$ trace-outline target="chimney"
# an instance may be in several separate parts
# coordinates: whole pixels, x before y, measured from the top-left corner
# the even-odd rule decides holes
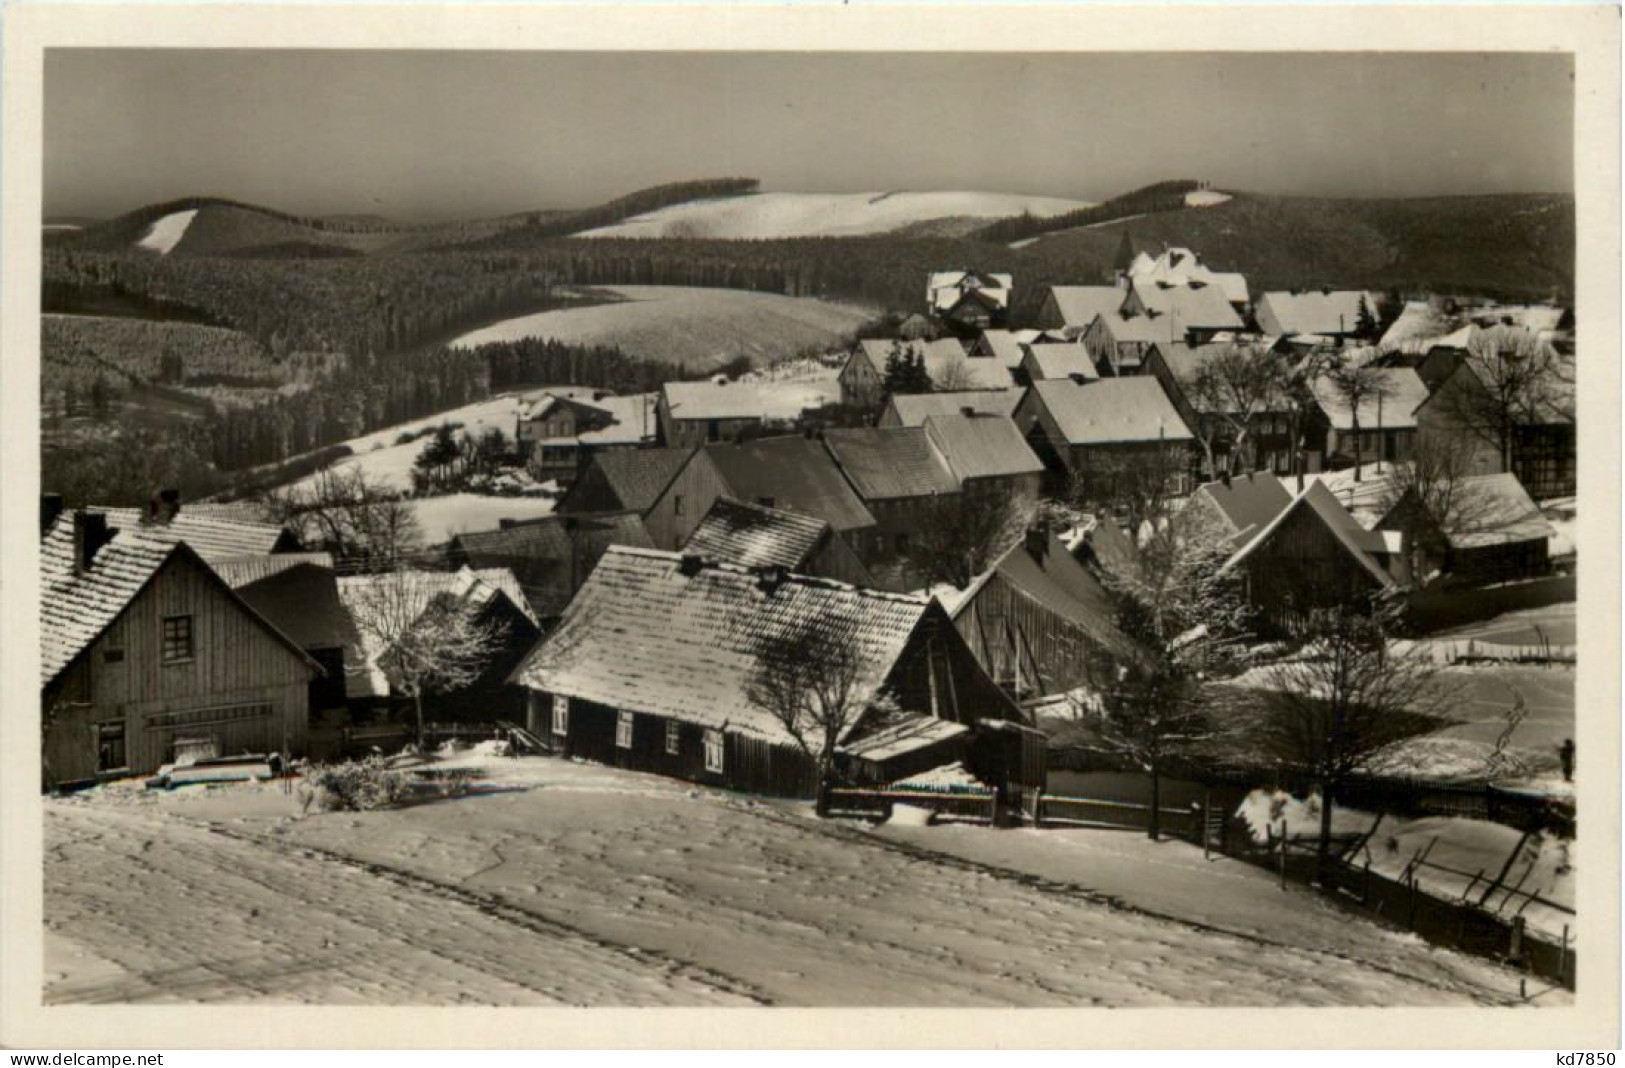
[[[156,525],[168,525],[180,511],[180,499],[178,491],[173,489],[162,489],[150,500],[144,521]]]
[[[1041,562],[1045,559],[1049,550],[1050,534],[1050,527],[1047,519],[1040,517],[1024,532],[1024,547],[1027,553],[1035,560]]]
[[[704,568],[704,562],[702,557],[696,554],[685,554],[680,557],[679,570],[684,577],[692,578]]]
[[[760,591],[770,596],[787,580],[789,574],[788,569],[780,565],[767,565],[756,569],[757,586]]]
[[[42,535],[46,533],[65,508],[62,495],[54,493],[48,493],[41,496],[40,505],[40,531]]]
[[[77,510],[74,514],[74,569],[76,574],[84,574],[92,565],[99,550],[111,540],[106,513]]]
[[[1068,376],[1075,384],[1082,385],[1086,385],[1090,380],[1083,372],[1069,372]]]

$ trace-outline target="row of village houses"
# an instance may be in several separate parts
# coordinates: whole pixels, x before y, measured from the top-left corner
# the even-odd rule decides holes
[[[1109,519],[1072,532],[1069,540],[1037,524],[962,589],[909,589],[888,548],[867,537],[882,525],[827,443],[787,436],[681,450],[644,450],[598,456],[556,516],[455,538],[440,569],[341,576],[327,553],[303,551],[286,531],[228,505],[182,506],[171,494],[147,509],[62,509],[47,497],[41,514],[43,753],[48,784],[148,773],[187,756],[273,751],[302,756],[331,712],[371,715],[392,705],[385,650],[367,637],[353,615],[372,583],[408,581],[419,606],[448,605],[502,625],[504,641],[476,682],[430,700],[430,720],[514,721],[562,753],[742,789],[803,796],[813,788],[811,762],[769,713],[746,699],[750,680],[781,637],[798,629],[848,636],[862,661],[860,701],[890,693],[895,702],[850,726],[839,753],[846,774],[885,783],[955,761],[977,778],[1014,790],[1043,785],[1044,753],[1034,709],[1095,683],[1133,644],[1115,626],[1104,573],[1133,563],[1133,541]],[[1329,605],[1412,584],[1423,569],[1474,584],[1545,571],[1551,527],[1512,475],[1474,476],[1471,489],[1493,503],[1471,531],[1433,531],[1406,507],[1380,508],[1369,491],[1351,511],[1339,475],[1310,476],[1302,492],[1265,471],[1198,486],[1186,506],[1211,511],[1266,632],[1277,614],[1303,610],[1305,589]]]
[[[1168,443],[1191,445],[1191,478],[1229,464],[1226,414],[1193,388],[1203,368],[1233,346],[1303,357],[1315,354],[1375,362],[1381,385],[1354,407],[1322,375],[1311,382],[1312,405],[1295,431],[1289,410],[1257,412],[1253,457],[1259,467],[1280,474],[1342,469],[1363,460],[1400,461],[1412,454],[1419,436],[1435,433],[1473,445],[1472,469],[1481,474],[1510,470],[1539,498],[1574,494],[1577,448],[1572,373],[1542,385],[1542,403],[1520,407],[1509,456],[1461,423],[1477,396],[1497,388],[1468,353],[1491,324],[1509,324],[1541,345],[1564,343],[1573,317],[1558,306],[1483,306],[1452,314],[1427,301],[1410,302],[1378,338],[1370,338],[1380,297],[1365,291],[1266,292],[1252,304],[1242,275],[1210,271],[1187,249],[1167,249],[1156,259],[1140,254],[1114,285],[1052,287],[1035,328],[1020,331],[987,325],[968,346],[958,336],[927,337],[942,324],[917,316],[902,325],[897,338],[862,340],[846,358],[827,396],[797,382],[717,379],[667,383],[659,393],[633,397],[543,398],[521,414],[516,437],[539,475],[570,481],[593,453],[651,446],[688,447],[826,423],[820,408],[873,413],[882,427],[921,422],[884,389],[888,362],[900,352],[919,359],[934,386],[937,412],[953,409],[1012,417],[1056,483],[1095,473],[1114,455]],[[972,295],[1003,294],[974,306],[1001,313],[1008,308],[1009,276],[951,272],[932,277],[932,309],[950,316]],[[1206,466],[1196,440],[1204,439],[1216,452]]]
[[[1104,458],[1191,441],[1202,413],[1181,390],[1190,365],[1239,329],[1246,286],[1174,250],[1114,287],[1061,287],[1050,293],[1043,332],[984,330],[969,353],[956,341],[909,340],[954,390],[887,396],[873,426],[799,428],[806,393],[749,383],[670,383],[658,396],[547,396],[522,414],[518,436],[535,460],[570,475],[555,515],[454,537],[437,567],[409,573],[416,605],[448,605],[502,624],[505,642],[475,683],[431,699],[431,719],[509,720],[570,755],[761,792],[804,794],[811,788],[811,762],[772,717],[744,696],[778,639],[804,628],[849,637],[861,661],[860,699],[877,707],[846,730],[838,753],[847,775],[881,783],[955,762],[980,779],[1017,789],[1042,783],[1044,756],[1033,709],[1090,683],[1129,642],[1115,627],[1102,575],[1133,563],[1134,539],[1107,516],[1062,537],[1037,524],[962,589],[927,589],[913,552],[938,501],[996,499],[1028,514],[1049,479],[1100,470]],[[62,783],[150,772],[163,764],[212,752],[305,752],[330,711],[364,715],[397,702],[383,666],[391,653],[363,635],[354,615],[374,583],[400,581],[399,573],[340,575],[334,561],[237,505],[188,505],[161,493],[147,510],[41,506],[42,676],[47,781]],[[1472,326],[1440,340],[1410,308],[1412,339],[1396,338],[1384,410],[1350,414],[1317,391],[1326,434],[1318,458],[1285,481],[1265,469],[1196,485],[1185,506],[1210,510],[1266,633],[1312,591],[1322,604],[1361,600],[1378,589],[1481,585],[1545,573],[1552,529],[1518,475],[1486,460],[1467,485],[1484,503],[1469,528],[1440,531],[1380,489],[1428,426],[1428,402],[1459,375]],[[1246,312],[1290,346],[1332,345],[1351,308],[1345,295],[1290,302],[1268,294]],[[842,389],[868,390],[896,341],[862,344],[841,369]],[[1135,349],[1118,325],[1138,318],[1186,324]],[[1377,466],[1340,471],[1356,414]],[[1572,455],[1538,489],[1572,492]],[[1192,310],[1212,305],[1210,325]]]

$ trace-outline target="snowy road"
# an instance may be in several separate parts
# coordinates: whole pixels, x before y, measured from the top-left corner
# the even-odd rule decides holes
[[[1498,1003],[1515,998],[1517,976],[1486,962],[1430,948],[1418,939],[1335,912],[1309,894],[1277,891],[1265,874],[1234,865],[1204,877],[1198,852],[1167,844],[1161,865],[1123,835],[928,829],[892,832],[825,824],[788,809],[638,775],[547,760],[510,761],[497,773],[524,779],[527,789],[394,811],[297,817],[279,795],[194,792],[193,796],[57,803],[48,806],[47,951],[49,1001],[283,1001],[386,1004],[1160,1005],[1398,1005]]]

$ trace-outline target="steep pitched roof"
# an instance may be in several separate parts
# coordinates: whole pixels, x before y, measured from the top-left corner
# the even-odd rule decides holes
[[[889,401],[889,407],[894,410],[902,426],[923,426],[927,419],[935,415],[962,414],[967,407],[978,414],[995,416],[1012,417],[1026,391],[1018,388],[993,390],[919,394],[893,394]]]
[[[1499,473],[1464,477],[1455,492],[1467,498],[1463,510],[1465,529],[1446,532],[1450,545],[1457,549],[1469,549],[1528,541],[1542,541],[1552,537],[1553,527],[1513,473]]]
[[[1148,315],[1142,314],[1127,316],[1115,311],[1098,317],[1099,327],[1107,332],[1114,343],[1166,344],[1184,338],[1184,326],[1178,326],[1174,317],[1161,312]]]
[[[665,383],[662,388],[668,409],[673,419],[685,421],[754,419],[771,422],[788,422],[797,419],[808,405],[808,391],[803,385],[769,381],[732,381],[720,378],[706,381]],[[826,402],[835,398],[838,389],[832,384]]]
[[[722,497],[717,499],[683,547],[682,553],[699,555],[714,561],[746,567],[778,566],[791,570],[801,569],[831,533],[830,524],[815,516],[781,510]]]
[[[1006,329],[994,328],[984,330],[979,339],[979,346],[986,351],[987,357],[997,360],[1008,369],[1012,369],[1020,365],[1024,355],[1022,334],[1030,333],[1029,331],[1013,332]]]
[[[1416,424],[1415,412],[1429,397],[1425,384],[1413,368],[1405,367],[1376,368],[1375,373],[1381,384],[1379,394],[1362,397],[1358,410],[1360,429],[1365,430],[1414,428]],[[1314,398],[1333,428],[1340,430],[1353,429],[1354,409],[1325,376],[1312,381],[1311,388]]]
[[[1300,509],[1306,509],[1314,513],[1343,546],[1354,560],[1385,589],[1394,586],[1394,581],[1370,554],[1387,552],[1387,543],[1381,534],[1363,529],[1320,482],[1312,482],[1254,537],[1234,553],[1221,569],[1222,574],[1239,565],[1265,545],[1288,519]]]
[[[301,552],[221,558],[210,563],[217,574],[233,588],[237,589],[301,566],[311,566],[331,571],[334,565],[332,556],[326,552]]]
[[[168,523],[150,523],[148,529],[163,530],[187,543],[206,561],[251,555],[270,554],[280,544],[287,544],[291,537],[285,528],[271,523],[224,516],[215,511],[196,515],[184,506]],[[106,512],[109,526],[125,530],[141,527],[143,512],[140,508],[91,506],[90,510]]]
[[[792,741],[780,723],[746,697],[748,683],[774,642],[809,628],[849,639],[861,666],[854,696],[861,703],[873,702],[931,603],[927,598],[864,590],[828,580],[791,575],[774,584],[746,568],[709,563],[685,575],[682,554],[611,548],[554,629],[521,663],[510,680],[535,689],[618,708],[664,716],[710,728],[726,728],[783,743]]]
[[[876,521],[823,445],[796,434],[734,443],[715,443],[702,447],[703,454],[720,475],[727,494],[738,499],[757,501],[771,497],[775,506],[818,516],[840,532],[873,527]]]
[[[495,584],[522,597],[527,611],[537,616],[553,616],[561,612],[604,551],[612,544],[652,548],[652,541],[637,512],[602,514],[557,515],[496,530],[461,534],[452,540],[451,552],[484,576],[486,569],[500,569],[515,580],[511,588],[500,576]]]
[[[210,578],[239,608],[312,669],[321,670],[301,648],[249,606],[217,575],[190,543],[163,529],[142,528],[138,523],[123,528],[109,517],[109,541],[97,551],[90,567],[81,574],[74,567],[74,523],[70,513],[58,518],[42,539],[40,551],[41,583],[40,613],[41,685],[49,685],[109,628],[168,563],[177,558],[189,560]]]
[[[1043,465],[1013,421],[1009,417],[953,414],[927,416],[924,426],[932,442],[946,460],[953,474],[961,481],[989,477],[1011,477],[1042,472]]]
[[[1358,329],[1362,300],[1374,323],[1377,312],[1378,297],[1369,291],[1339,290],[1328,291],[1311,290],[1306,292],[1275,291],[1263,294],[1258,303],[1255,312],[1260,329],[1269,334],[1314,334],[1331,335],[1352,333]]]
[[[1083,345],[1075,343],[1040,343],[1026,346],[1033,379],[1069,378],[1075,375],[1087,378],[1100,378],[1099,374],[1091,355]]]
[[[1066,326],[1086,327],[1099,315],[1110,314],[1119,310],[1126,296],[1125,291],[1117,286],[1052,286],[1050,294]]]
[[[1273,520],[1292,501],[1292,495],[1276,476],[1268,472],[1255,472],[1232,478],[1228,485],[1221,481],[1207,483],[1197,487],[1192,496],[1200,496],[1212,502],[1237,534],[1249,538]]]
[[[1193,436],[1157,379],[1148,375],[1105,379],[1084,384],[1068,379],[1039,381],[1032,387],[1069,443],[1073,445],[1192,440]]]
[[[1142,253],[1136,256],[1126,272],[1131,281],[1146,281],[1165,285],[1180,286],[1196,283],[1218,288],[1229,303],[1245,303],[1249,296],[1245,276],[1234,272],[1216,272],[1201,264],[1197,255],[1186,247],[1165,248],[1154,260]]]
[[[1177,329],[1182,332],[1191,329],[1240,329],[1244,325],[1221,287],[1201,282],[1174,284],[1141,278],[1134,280],[1132,290],[1134,295],[1147,311],[1167,316],[1177,323]]]
[[[1353,467],[1337,471],[1306,474],[1306,480],[1323,484],[1338,503],[1366,530],[1373,530],[1389,512],[1394,496],[1393,481],[1397,464],[1378,461],[1362,464],[1357,481]]]
[[[595,453],[589,462],[597,468],[625,509],[645,514],[652,507],[691,455],[692,450],[683,448],[662,448],[629,450]]]
[[[825,443],[843,472],[865,501],[927,496],[957,492],[959,484],[948,464],[933,444],[924,427],[863,427],[825,430]]]

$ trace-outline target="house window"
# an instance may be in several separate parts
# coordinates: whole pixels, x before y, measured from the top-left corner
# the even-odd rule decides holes
[[[622,749],[628,749],[632,748],[633,728],[634,721],[632,711],[623,710],[618,713],[615,743],[616,747]]]
[[[166,664],[190,662],[194,656],[192,616],[181,616],[165,617],[162,622],[162,662]]]
[[[104,663],[110,664],[124,662],[125,652],[122,648],[109,648],[104,650],[103,657]]]
[[[569,698],[555,695],[552,714],[552,734],[560,736],[567,736],[569,727],[569,715],[570,707]]]
[[[706,730],[704,738],[704,746],[705,768],[707,772],[722,774],[724,767],[724,745],[722,732],[715,730]]]
[[[909,549],[909,535],[905,532],[895,534],[895,552],[899,555],[906,555]]]
[[[125,740],[125,725],[123,721],[116,721],[96,724],[97,768],[99,772],[112,771],[127,768],[127,762]]]
[[[683,498],[681,494],[676,494],[673,498],[673,514],[676,516],[683,516]]]
[[[665,727],[665,753],[673,756],[678,755],[680,750],[680,724],[674,720],[667,720]]]

